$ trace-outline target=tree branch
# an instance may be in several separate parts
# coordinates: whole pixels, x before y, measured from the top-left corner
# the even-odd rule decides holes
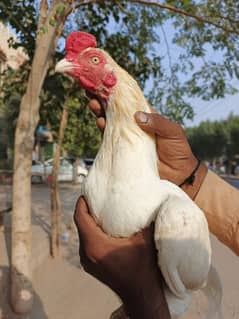
[[[164,29],[162,25],[161,24],[161,28],[163,35],[163,37],[165,42],[168,59],[170,72],[170,83],[172,87],[173,85],[173,75],[174,75],[172,64],[172,60],[170,52],[170,49],[166,34]]]
[[[69,9],[66,13],[65,16],[65,18],[74,11],[82,6],[88,5],[92,5],[97,3],[104,2],[104,0],[84,0],[78,3],[74,2],[74,6],[70,8]]]
[[[238,35],[239,35],[239,31],[235,30],[237,29],[227,27],[215,22],[211,21],[208,17],[200,16],[194,14],[184,10],[180,9],[168,4],[164,4],[157,2],[153,1],[141,0],[128,0],[132,3],[137,3],[143,5],[159,7],[185,16],[190,17],[200,22],[212,25],[228,33],[234,33]]]
[[[212,18],[221,19],[227,21],[228,21],[232,24],[239,24],[239,20],[232,19],[231,17],[226,17],[228,16],[220,15],[219,13],[217,14],[212,15],[212,14],[207,16],[207,18]]]
[[[104,0],[82,0],[84,1],[80,1],[80,2],[75,4],[75,8],[77,8],[81,6],[95,4],[95,3],[104,2]]]
[[[119,3],[121,2],[116,1],[116,3],[119,8],[124,14],[129,15],[129,12],[126,11],[124,7]]]
[[[40,10],[39,14],[37,30],[40,31],[41,28],[44,24],[46,20],[48,11],[48,4],[46,0],[41,0],[40,5]]]

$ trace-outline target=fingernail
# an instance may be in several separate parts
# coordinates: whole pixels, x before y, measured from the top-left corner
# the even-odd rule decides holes
[[[147,123],[149,118],[148,116],[149,115],[143,112],[140,111],[135,114],[135,115],[138,121],[142,123]]]

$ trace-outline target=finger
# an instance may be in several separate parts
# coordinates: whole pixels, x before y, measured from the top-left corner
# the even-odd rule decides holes
[[[105,126],[105,124],[106,122],[104,117],[99,117],[96,121],[97,126],[103,133]]]
[[[150,226],[147,227],[143,229],[137,233],[132,236],[133,241],[140,242],[140,241],[147,242],[152,242],[154,239],[154,223],[151,223]]]
[[[80,198],[77,203],[74,215],[74,219],[76,226],[78,230],[79,236],[81,240],[90,240],[91,238],[95,240],[97,238],[104,238],[108,237],[101,229],[96,223],[92,216],[90,215],[88,207],[86,202],[83,197],[80,197]]]
[[[97,117],[101,117],[105,116],[105,114],[103,108],[100,103],[97,99],[91,99],[88,105],[90,109]]]
[[[136,112],[135,115],[135,119],[137,123],[140,127],[142,129],[146,132],[151,134],[155,134],[160,136],[163,137],[171,138],[180,137],[184,134],[181,126],[169,120],[157,113]]]

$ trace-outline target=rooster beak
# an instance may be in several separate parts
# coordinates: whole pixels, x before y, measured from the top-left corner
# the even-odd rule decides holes
[[[65,59],[60,60],[56,65],[55,68],[55,72],[64,73],[73,69],[74,66],[73,65],[71,62],[67,61],[67,59],[63,58]]]

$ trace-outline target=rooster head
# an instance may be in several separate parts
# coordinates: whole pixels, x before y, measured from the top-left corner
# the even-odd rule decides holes
[[[107,56],[104,51],[96,48],[97,44],[95,37],[89,33],[78,31],[79,32],[74,32],[69,35],[66,40],[66,54],[65,58],[58,62],[54,71],[64,73],[75,78],[85,90],[88,90],[107,101],[117,80],[112,67],[107,60]]]

